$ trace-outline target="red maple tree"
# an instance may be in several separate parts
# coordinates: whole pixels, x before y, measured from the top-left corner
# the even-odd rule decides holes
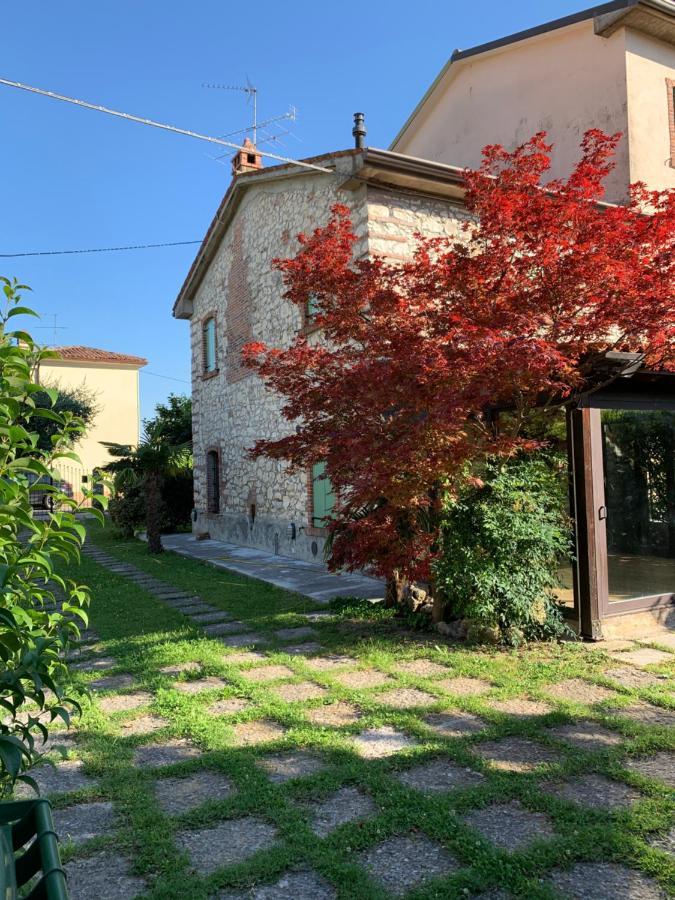
[[[650,369],[675,369],[675,191],[655,192],[634,184],[625,206],[603,205],[603,186],[618,138],[592,129],[583,138],[579,163],[567,179],[542,183],[550,166],[550,147],[543,132],[511,153],[499,146],[485,147],[481,168],[465,172],[466,206],[472,216],[460,240],[418,238],[417,251],[409,262],[392,264],[378,258],[354,259],[355,236],[346,206],[334,206],[330,222],[310,235],[299,234],[300,250],[294,258],[273,261],[283,275],[288,300],[303,310],[310,299],[322,340],[309,340],[300,333],[287,349],[252,342],[244,349],[245,362],[284,398],[283,414],[293,426],[285,438],[257,441],[251,454],[286,460],[294,471],[324,460],[337,500],[331,524],[331,567],[369,568],[390,579],[428,579],[436,550],[439,505],[443,494],[469,472],[471,463],[490,455],[532,450],[538,445],[523,435],[522,426],[543,401],[563,403],[594,384],[598,363],[609,349],[643,353]],[[491,408],[509,408],[508,427],[496,427]]]

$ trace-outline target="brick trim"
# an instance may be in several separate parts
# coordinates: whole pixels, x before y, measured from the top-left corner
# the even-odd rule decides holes
[[[667,97],[668,107],[670,153],[669,164],[671,168],[675,168],[675,79],[666,78]]]

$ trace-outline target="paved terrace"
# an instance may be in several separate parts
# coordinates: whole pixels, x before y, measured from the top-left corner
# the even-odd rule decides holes
[[[384,581],[357,574],[331,573],[322,565],[292,558],[269,554],[259,550],[230,543],[210,539],[197,541],[192,534],[176,534],[163,537],[164,547],[184,556],[207,561],[215,566],[242,574],[306,596],[319,603],[327,603],[335,597],[355,597],[372,600],[378,600],[384,598]]]

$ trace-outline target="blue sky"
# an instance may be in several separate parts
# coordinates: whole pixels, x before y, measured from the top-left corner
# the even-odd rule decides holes
[[[385,148],[454,48],[464,48],[583,9],[580,0],[507,3],[485,0],[479,5],[428,1],[378,0],[364,5],[266,2],[162,2],[150,0],[50,3],[25,1],[1,6],[0,27],[4,38],[0,76],[216,136],[248,125],[250,113],[242,94],[201,88],[202,82],[245,83],[247,76],[259,91],[259,119],[281,114],[293,103],[300,113],[292,134],[276,152],[299,158],[351,146],[352,112],[366,112],[369,144]],[[2,205],[0,216],[0,253],[98,247],[201,239],[230,180],[230,168],[209,158],[218,152],[210,145],[0,86]],[[32,303],[44,317],[38,336],[46,343],[53,343],[51,324],[56,313],[58,343],[87,345],[145,356],[150,362],[140,381],[144,416],[170,392],[189,393],[188,323],[172,319],[171,307],[197,247],[178,247],[131,252],[0,260],[0,274],[14,275],[33,287]]]

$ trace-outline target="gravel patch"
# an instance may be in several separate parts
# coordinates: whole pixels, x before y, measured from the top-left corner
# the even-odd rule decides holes
[[[365,730],[352,739],[358,753],[364,759],[375,759],[389,757],[401,751],[416,746],[416,741],[390,726],[384,726]]]
[[[53,811],[55,829],[62,841],[71,841],[75,843],[79,843],[96,838],[114,830],[115,818],[112,802],[93,802],[68,807]]]
[[[565,898],[572,900],[631,900],[666,900],[667,895],[654,880],[641,873],[615,863],[586,862],[578,863],[566,870],[555,870],[547,880]]]
[[[180,848],[187,852],[192,868],[202,875],[207,875],[221,868],[240,863],[262,850],[270,848],[277,839],[276,829],[270,824],[252,816],[225,821],[213,827],[179,832],[176,836],[176,842]]]
[[[304,751],[293,751],[268,756],[255,761],[266,772],[270,781],[274,783],[284,783],[293,779],[310,776],[324,769],[326,764],[314,754]]]
[[[354,787],[343,787],[324,801],[307,804],[306,808],[310,816],[312,831],[320,837],[325,837],[341,825],[357,820],[363,820],[377,813],[377,806],[371,797]]]
[[[148,886],[142,879],[132,874],[130,863],[116,852],[106,852],[72,860],[64,866],[68,879],[69,900],[91,900],[96,897],[100,900],[129,900],[145,892]]]
[[[424,793],[446,792],[471,787],[484,780],[484,775],[446,759],[435,759],[396,775],[397,780],[406,786]]]
[[[202,754],[199,749],[184,739],[175,739],[160,743],[153,744],[137,748],[134,757],[134,763],[138,766],[157,767],[171,765],[199,758]]]
[[[551,821],[547,815],[526,809],[517,800],[503,804],[496,804],[472,811],[462,819],[466,824],[477,831],[488,841],[501,849],[512,852],[521,850],[538,840],[552,838],[554,833]]]
[[[458,869],[458,864],[454,857],[441,846],[422,834],[412,834],[393,837],[358,855],[358,859],[376,883],[396,897],[401,896],[430,879],[448,875]]]
[[[234,789],[230,779],[218,772],[203,770],[181,778],[167,778],[156,781],[155,790],[158,802],[163,811],[169,815],[176,816],[190,811],[209,801],[219,800],[232,794]]]

